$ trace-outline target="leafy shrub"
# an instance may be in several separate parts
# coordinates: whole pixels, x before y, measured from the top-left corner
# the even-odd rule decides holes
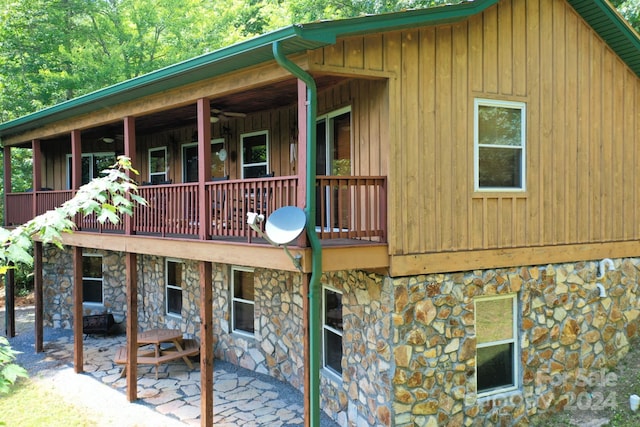
[[[9,393],[11,387],[19,377],[27,377],[27,371],[23,368],[14,363],[16,352],[11,347],[7,339],[0,336],[0,395]]]

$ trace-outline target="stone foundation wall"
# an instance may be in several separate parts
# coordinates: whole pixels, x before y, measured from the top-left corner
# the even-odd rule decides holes
[[[392,280],[394,288],[394,398],[394,426],[479,425],[526,425],[531,416],[553,410],[560,410],[585,388],[580,379],[614,365],[628,352],[629,339],[636,336],[640,303],[638,299],[638,259],[615,260],[616,270],[608,273],[602,281],[608,296],[600,298],[596,286],[596,266],[593,262],[433,275]],[[520,305],[520,332],[521,386],[518,391],[491,397],[477,398],[475,357],[476,351],[474,297],[517,293]]]
[[[575,402],[575,397],[584,391],[584,377],[613,367],[628,350],[629,340],[637,336],[640,308],[638,283],[640,259],[615,259],[615,269],[598,281],[596,262],[587,262],[394,278],[357,271],[324,273],[321,283],[342,292],[343,312],[343,341],[342,378],[321,373],[321,408],[342,426],[527,425],[532,416],[560,409]],[[216,357],[288,382],[302,391],[304,374],[303,313],[302,275],[295,273],[255,269],[255,338],[230,333],[230,265],[213,264],[213,314]],[[516,293],[519,306],[519,329],[520,385],[517,391],[479,398],[476,388],[476,340],[474,299],[478,297]],[[138,256],[139,328],[172,327],[199,338],[199,279],[197,262],[184,260],[183,316],[165,315],[164,277],[165,257]],[[72,328],[72,253],[47,246],[44,255],[45,323],[50,326]],[[123,254],[92,251],[104,255],[104,307],[116,314],[127,315]],[[600,297],[595,282],[601,282],[606,289],[607,297]]]

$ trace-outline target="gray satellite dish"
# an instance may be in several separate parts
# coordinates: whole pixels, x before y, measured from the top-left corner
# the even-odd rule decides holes
[[[276,210],[268,216],[265,226],[265,233],[269,239],[275,244],[280,245],[286,245],[297,239],[305,228],[306,222],[306,216],[303,210],[297,207],[291,206],[286,206]]]

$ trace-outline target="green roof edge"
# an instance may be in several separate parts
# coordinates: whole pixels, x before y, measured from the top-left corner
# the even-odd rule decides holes
[[[446,6],[377,15],[371,15],[332,21],[322,21],[301,25],[293,25],[192,58],[123,82],[118,83],[1,124],[0,125],[0,137],[20,133],[50,123],[77,115],[88,113],[118,103],[114,98],[119,95],[129,94],[128,99],[135,99],[135,92],[154,86],[158,87],[157,92],[168,89],[162,83],[172,79],[176,82],[172,87],[177,87],[190,81],[180,78],[208,66],[268,47],[274,42],[291,40],[300,42],[284,53],[290,54],[335,43],[337,37],[347,35],[406,28],[419,24],[427,24],[451,22],[476,14],[498,2],[498,0],[477,0]],[[217,75],[212,72],[211,76]]]
[[[603,39],[611,48],[633,71],[636,75],[640,77],[640,36],[629,24],[613,5],[606,0],[566,0]],[[594,6],[606,19],[606,21],[592,19]],[[615,36],[610,35],[610,31],[612,27],[616,30]]]
[[[475,0],[444,6],[329,21],[322,21],[301,25],[288,26],[160,69],[146,74],[72,99],[4,123],[0,124],[0,137],[17,134],[57,121],[93,111],[140,97],[170,89],[198,80],[206,68],[227,62],[238,69],[263,62],[262,56],[253,54],[270,52],[272,43],[281,42],[287,55],[332,44],[340,37],[404,29],[422,25],[453,23],[477,14],[499,2],[499,0]],[[640,40],[638,35],[606,0],[566,0],[628,65],[640,77]],[[600,16],[606,17],[606,23],[590,22],[588,13],[595,5],[600,12]],[[610,30],[610,25],[614,26],[617,37],[604,37],[602,30]],[[230,71],[222,66],[221,70],[211,69],[210,78]]]

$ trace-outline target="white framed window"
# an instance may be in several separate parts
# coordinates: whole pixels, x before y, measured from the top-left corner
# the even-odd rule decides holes
[[[477,390],[480,397],[514,390],[519,387],[518,375],[519,371],[518,355],[517,302],[516,294],[487,297],[480,297],[475,300],[475,317],[477,346],[476,363]]]
[[[83,276],[82,280],[83,294],[83,303],[99,304],[103,304],[104,300],[103,291],[103,257],[99,254],[83,254],[82,264]]]
[[[182,182],[198,182],[198,142],[182,144]],[[226,176],[226,169],[225,165],[226,155],[226,151],[224,147],[225,140],[223,138],[211,139],[211,174],[210,178],[221,178]]]
[[[525,147],[526,135],[526,104],[521,102],[475,99],[474,106],[474,131],[475,191],[524,191],[526,180],[526,151]]]
[[[234,266],[231,270],[231,289],[232,293],[231,316],[232,332],[243,334],[247,334],[253,336],[255,332],[255,315],[254,317],[255,300],[254,270],[250,268],[238,267]]]
[[[149,181],[153,184],[167,183],[168,164],[167,157],[167,147],[149,148]]]
[[[182,262],[176,260],[166,259],[165,278],[165,313],[174,316],[182,316],[182,305],[183,273],[182,275],[183,266]]]
[[[258,178],[266,176],[269,172],[268,156],[269,148],[268,131],[260,131],[258,132],[247,133],[241,135],[241,150],[242,178]]]
[[[343,333],[342,292],[327,286],[323,286],[322,311],[322,339],[323,369],[336,377],[340,380],[342,379]]]
[[[98,153],[83,153],[81,157],[81,185],[84,185],[90,182],[91,180],[100,176],[100,172],[113,166],[117,160],[114,152],[100,152]],[[72,154],[67,154],[67,188],[71,190],[72,182]]]

